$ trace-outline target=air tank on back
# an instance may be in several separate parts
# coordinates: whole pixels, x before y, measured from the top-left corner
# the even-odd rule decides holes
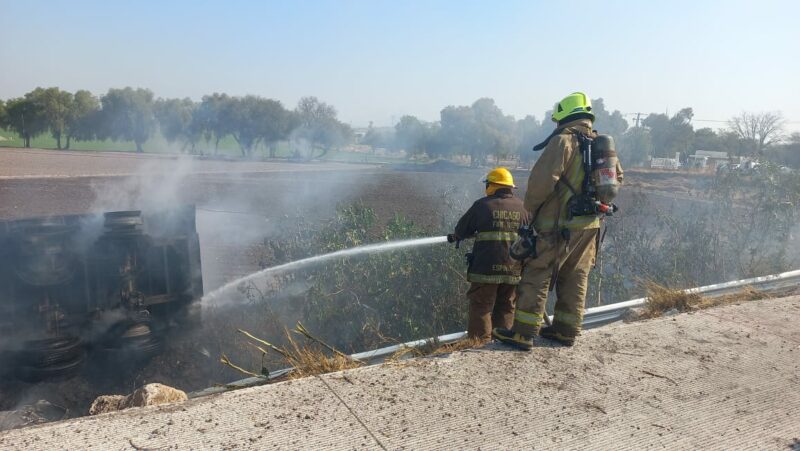
[[[592,163],[592,169],[591,176],[593,185],[595,186],[597,199],[603,203],[610,204],[617,195],[619,187],[617,168],[618,160],[614,140],[611,136],[601,134],[596,137],[592,144],[592,151],[591,155]]]

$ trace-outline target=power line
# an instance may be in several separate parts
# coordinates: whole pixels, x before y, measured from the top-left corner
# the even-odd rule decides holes
[[[693,119],[690,121],[697,122],[709,122],[728,123],[732,121],[728,120],[721,120],[701,119]],[[791,124],[800,123],[800,121],[788,120],[784,120],[783,123],[789,123]]]
[[[692,118],[690,122],[702,122],[725,123],[730,123],[730,120],[706,119],[698,119]],[[619,113],[625,116],[632,116],[630,117],[636,116],[637,127],[641,116],[646,116],[654,113],[643,113],[637,112],[635,113]],[[784,120],[783,123],[788,124],[800,124],[800,121],[796,120]]]

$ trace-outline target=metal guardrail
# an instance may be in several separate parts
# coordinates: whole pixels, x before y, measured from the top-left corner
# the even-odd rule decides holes
[[[732,293],[744,287],[752,287],[764,291],[771,291],[800,285],[800,269],[782,273],[710,285],[682,290],[683,292],[702,294],[708,297],[714,297]],[[466,331],[417,340],[354,354],[349,357],[366,362],[380,361],[404,349],[411,348],[417,348],[435,343],[441,345],[455,342],[466,337]],[[626,311],[631,308],[640,307],[645,304],[647,298],[639,298],[631,300],[585,309],[583,328],[597,327],[620,320]],[[240,380],[218,387],[212,387],[201,391],[190,393],[189,397],[193,398],[235,389],[265,384],[274,379],[284,376],[290,372],[292,368],[288,368],[273,372],[266,378],[259,378],[253,377]]]
[[[695,293],[702,294],[709,297],[714,297],[732,293],[744,287],[750,286],[765,291],[769,291],[794,286],[800,284],[800,270],[795,270],[787,272],[771,275],[739,280],[682,290],[687,293]],[[645,303],[645,298],[639,298],[633,300],[591,308],[586,311],[586,315],[623,310],[629,308],[641,306]]]
[[[793,286],[800,285],[800,270],[783,273],[716,284],[683,290],[687,293],[696,293],[711,297],[715,297],[734,292],[744,287],[750,286],[766,291],[770,291]],[[646,298],[638,298],[632,300],[595,307],[586,309],[583,324],[584,328],[598,327],[598,326],[619,320],[628,309],[644,305]],[[389,356],[404,348],[421,347],[434,341],[441,344],[451,343],[466,337],[466,332],[458,332],[422,340],[417,340],[401,344],[355,354],[351,357],[366,361]]]

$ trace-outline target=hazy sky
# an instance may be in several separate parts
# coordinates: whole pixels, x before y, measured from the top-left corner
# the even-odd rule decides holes
[[[292,108],[301,96],[314,95],[336,106],[342,119],[358,127],[369,122],[385,126],[406,113],[434,121],[443,106],[468,104],[480,97],[492,97],[506,113],[519,117],[532,113],[538,117],[558,99],[575,90],[585,90],[592,98],[603,97],[607,105],[624,113],[677,111],[680,107],[693,106],[696,119],[724,120],[742,111],[781,110],[793,129],[800,129],[800,106],[797,83],[800,72],[800,1],[621,1],[615,2],[459,1],[162,1],[0,0],[0,98],[19,96],[38,86],[58,86],[66,90],[87,89],[100,95],[110,87],[147,87],[161,97],[199,97],[217,91],[235,95],[254,94],[275,98]],[[716,124],[695,121],[695,127]]]

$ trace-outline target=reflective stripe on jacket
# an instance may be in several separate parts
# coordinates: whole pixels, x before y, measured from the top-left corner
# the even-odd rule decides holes
[[[577,132],[589,136],[594,136],[591,120],[581,119],[563,125],[560,132],[552,137],[532,169],[529,178],[524,201],[525,208],[532,214],[535,229],[540,233],[554,232],[557,224],[559,229],[581,230],[601,227],[598,216],[581,216],[568,219],[567,203],[574,194],[581,193],[584,174]],[[618,181],[622,183],[623,171],[618,163],[617,168]],[[575,193],[568,188],[566,183],[558,182],[563,175]],[[557,190],[557,195],[552,195],[554,190]]]
[[[517,235],[519,225],[528,223],[528,215],[521,200],[513,196],[510,189],[500,189],[493,195],[478,199],[458,222],[455,229],[455,235],[460,239],[475,238],[472,261],[468,270],[468,281],[479,283],[502,284],[517,284],[520,279],[520,266],[518,262],[510,258],[510,248]]]

